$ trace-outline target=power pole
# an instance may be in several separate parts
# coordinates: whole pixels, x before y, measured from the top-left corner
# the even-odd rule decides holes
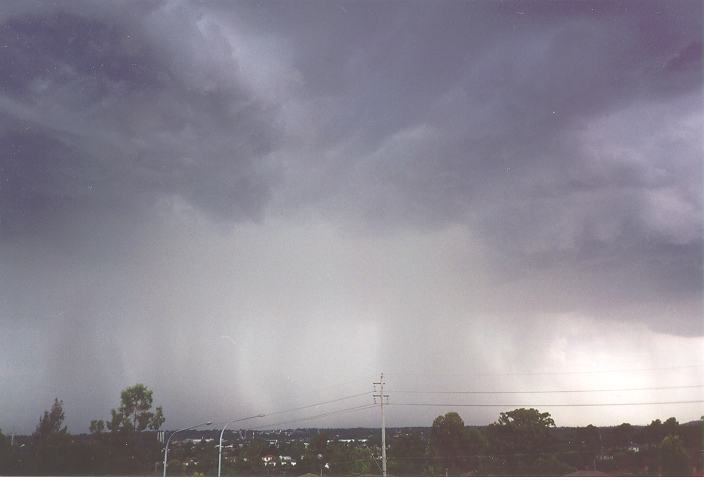
[[[376,399],[380,398],[381,424],[382,452],[382,474],[385,478],[387,475],[387,465],[386,450],[385,431],[385,427],[384,404],[389,402],[388,401],[389,394],[384,394],[384,384],[385,386],[383,371],[380,376],[380,381],[373,383],[374,392],[373,395],[374,403],[376,403]],[[376,388],[378,384],[380,389],[379,393],[376,393]]]

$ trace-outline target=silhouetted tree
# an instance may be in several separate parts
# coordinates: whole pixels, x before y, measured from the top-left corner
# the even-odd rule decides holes
[[[660,454],[662,471],[661,472],[663,476],[686,476],[690,474],[689,459],[686,451],[681,441],[678,436],[667,435],[660,444],[659,449]]]
[[[632,439],[633,433],[633,427],[628,423],[623,423],[615,428],[614,434],[615,440],[616,445],[620,447],[627,446]]]
[[[89,431],[94,434],[98,435],[104,432],[105,428],[105,424],[103,420],[92,420],[90,424]]]
[[[152,471],[154,463],[160,459],[160,447],[156,439],[156,434],[146,432],[150,430],[158,430],[165,420],[161,406],[153,409],[153,391],[142,384],[136,384],[121,391],[119,408],[110,410],[112,419],[106,422],[102,420],[93,420],[90,424],[90,432],[94,434],[92,441],[94,449],[94,474],[125,474],[148,473]],[[103,434],[107,426],[108,435]]]
[[[646,438],[647,442],[654,445],[660,443],[664,436],[664,431],[662,423],[659,419],[655,419],[645,428]]]
[[[553,439],[551,435],[550,429],[556,426],[549,412],[541,412],[532,408],[528,409],[520,408],[512,411],[501,413],[499,418],[495,425],[495,430],[498,432],[504,446],[515,452],[532,452],[541,450],[549,446]]]
[[[677,435],[679,430],[679,423],[675,417],[669,417],[662,425],[662,433],[665,435]]]
[[[473,470],[479,470],[482,464],[482,461],[479,455],[487,451],[489,445],[489,441],[486,435],[479,428],[473,427],[465,427],[464,438],[464,452],[469,458],[463,463]]]
[[[52,434],[67,434],[67,427],[62,425],[65,417],[63,409],[63,402],[55,398],[52,406],[50,410],[45,412],[40,418],[39,424],[37,426],[34,433],[35,438],[39,438],[48,436]]]
[[[451,470],[456,471],[459,465],[459,461],[463,454],[465,437],[464,428],[465,430],[464,422],[460,415],[455,412],[449,412],[444,415],[439,416],[434,420],[431,431],[431,438],[430,442],[434,455],[440,459],[438,463]]]
[[[391,442],[388,459],[390,472],[395,475],[410,475],[417,474],[423,471],[424,464],[426,463],[426,444],[417,433],[410,433],[408,434],[401,434],[398,438],[394,438]]]
[[[165,420],[161,406],[157,407],[152,413],[153,392],[142,384],[137,384],[121,391],[121,403],[119,409],[111,409],[112,420],[107,422],[107,426],[111,431],[140,432],[147,429],[158,430]]]
[[[555,426],[554,422],[549,413],[531,409],[520,408],[512,411],[501,413],[498,421],[488,427],[489,439],[493,449],[505,455],[502,463],[505,467],[504,471],[495,472],[505,475],[523,474],[530,473],[537,475],[556,475],[561,473],[560,463],[556,461],[548,454],[556,439],[551,431]],[[554,467],[554,471],[549,469]],[[539,466],[539,470],[535,471]]]
[[[16,460],[10,440],[3,435],[0,429],[0,475],[6,475],[17,474],[16,467]]]
[[[30,473],[41,475],[66,475],[79,473],[79,465],[73,464],[76,459],[72,447],[74,442],[68,432],[67,427],[63,425],[64,417],[63,402],[55,398],[49,411],[44,412],[32,436],[31,444],[33,461],[30,467]]]

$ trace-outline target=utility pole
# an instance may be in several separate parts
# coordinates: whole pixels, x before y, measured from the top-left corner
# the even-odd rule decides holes
[[[376,399],[380,398],[381,424],[382,452],[382,474],[385,478],[387,475],[386,440],[385,439],[385,427],[384,404],[389,402],[388,401],[389,394],[384,394],[384,384],[385,386],[383,371],[380,376],[380,381],[372,383],[374,391],[373,395],[374,403],[376,403]],[[378,384],[380,389],[379,393],[376,393],[376,388]]]

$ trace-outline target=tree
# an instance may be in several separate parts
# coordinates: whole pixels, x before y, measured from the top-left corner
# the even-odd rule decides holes
[[[457,468],[459,459],[462,455],[464,450],[465,431],[464,421],[458,413],[454,412],[449,412],[444,415],[439,416],[434,420],[431,431],[431,446],[436,456],[440,457],[445,461],[440,463],[445,465],[445,468],[452,468],[453,470]]]
[[[509,412],[502,412],[497,423],[498,425],[511,428],[516,431],[536,430],[542,430],[556,426],[551,416],[547,411],[542,413],[537,410],[532,408],[528,409],[520,408]]]
[[[45,437],[54,434],[67,434],[67,427],[63,426],[64,417],[63,402],[56,397],[50,411],[45,411],[43,415],[42,415],[34,433],[34,437]]]
[[[321,454],[326,455],[328,448],[328,434],[325,432],[319,432],[311,441],[310,447],[312,452],[316,454]]]
[[[42,475],[63,475],[79,473],[73,463],[75,459],[72,439],[68,433],[67,427],[63,425],[64,417],[63,402],[55,398],[50,410],[43,413],[32,437],[32,449],[33,459],[30,473]]]
[[[267,443],[262,438],[258,437],[252,439],[244,448],[239,451],[239,464],[244,466],[244,473],[248,474],[252,472],[255,473],[261,468],[261,462],[260,458],[263,452],[267,447]]]
[[[101,420],[93,420],[90,424],[90,431],[94,434],[93,443],[95,455],[95,461],[94,474],[142,474],[149,473],[160,456],[160,446],[154,433],[147,433],[146,430],[158,430],[165,421],[162,408],[158,406],[153,410],[153,391],[142,384],[136,384],[121,391],[119,408],[111,410],[111,420],[105,422]],[[107,435],[101,435],[105,428],[111,432]]]
[[[595,452],[603,446],[602,443],[601,434],[598,428],[591,424],[586,427],[579,429],[579,437],[586,447],[591,451]]]
[[[153,392],[142,384],[137,384],[121,391],[121,403],[119,409],[111,409],[112,420],[107,422],[107,426],[111,431],[136,432],[141,432],[147,429],[158,430],[165,420],[161,406],[157,407],[154,412],[151,411],[153,400]]]
[[[614,440],[616,445],[621,447],[626,446],[631,442],[633,435],[633,428],[631,424],[627,423],[623,423],[614,429]]]
[[[426,444],[422,439],[418,433],[403,434],[392,439],[389,452],[389,470],[395,475],[407,476],[419,472],[423,472],[423,467],[426,461]]]
[[[502,412],[498,420],[487,429],[490,442],[498,452],[508,454],[505,461],[508,470],[500,473],[511,475],[516,473],[529,471],[540,464],[539,474],[545,474],[545,464],[552,464],[551,460],[542,457],[553,444],[555,440],[552,430],[555,426],[554,422],[549,413],[531,409],[520,408],[509,412]]]
[[[689,459],[686,451],[679,437],[673,435],[669,435],[664,438],[659,447],[661,462],[663,476],[686,476],[690,474],[689,463]]]
[[[465,427],[464,438],[464,450],[468,453],[475,455],[485,451],[488,446],[488,440],[482,431],[475,427]]]
[[[664,432],[662,422],[658,419],[654,419],[650,425],[646,427],[646,437],[648,442],[654,445],[659,443],[664,437]]]
[[[317,471],[322,468],[329,458],[328,435],[326,432],[319,432],[311,441],[310,446],[310,450],[314,457],[315,471]]]
[[[12,448],[10,440],[6,438],[0,429],[0,475],[5,476],[5,475],[16,474],[14,470],[16,466]]]
[[[102,420],[92,420],[90,424],[89,430],[91,433],[99,435],[100,434],[104,431],[105,427],[104,421]]]
[[[677,435],[679,428],[679,423],[675,417],[669,417],[662,425],[662,431],[664,435]]]

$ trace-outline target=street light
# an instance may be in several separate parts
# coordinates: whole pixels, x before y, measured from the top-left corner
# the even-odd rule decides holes
[[[168,456],[168,446],[171,439],[175,434],[188,430],[197,428],[202,426],[211,425],[213,421],[209,421],[204,423],[184,428],[176,431],[171,434],[168,439],[165,446],[163,476],[166,477],[167,462]]]
[[[219,448],[218,467],[218,477],[222,476],[221,475],[222,450],[223,449],[222,445],[223,437],[225,431],[230,424],[256,418],[260,418],[266,416],[263,414],[259,414],[257,415],[251,416],[229,421],[225,425],[221,432],[220,436],[218,450]]]

